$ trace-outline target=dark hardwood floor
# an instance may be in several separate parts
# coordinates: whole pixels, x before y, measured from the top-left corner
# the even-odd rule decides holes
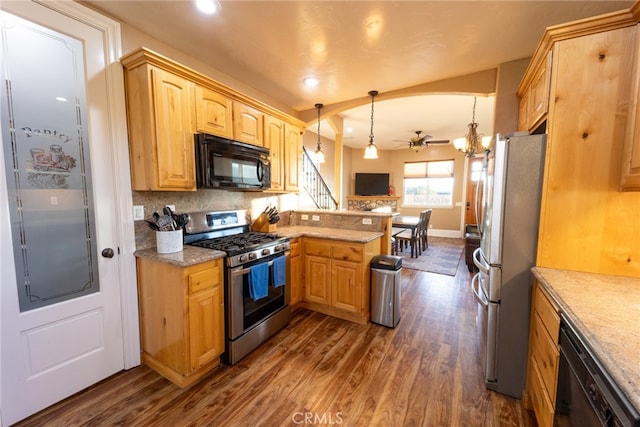
[[[19,426],[187,426],[286,426],[309,425],[386,426],[536,426],[532,414],[522,408],[521,401],[488,390],[484,387],[475,328],[476,305],[468,285],[471,277],[462,259],[455,277],[402,269],[402,318],[395,330],[374,324],[362,326],[302,309],[295,310],[290,325],[233,367],[223,366],[189,388],[180,389],[144,365],[119,373],[21,422]]]

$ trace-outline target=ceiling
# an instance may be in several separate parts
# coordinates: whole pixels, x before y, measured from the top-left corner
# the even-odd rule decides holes
[[[165,1],[80,1],[173,47],[262,92],[308,117],[316,102],[328,105],[367,97],[369,90],[377,90],[381,93],[496,68],[498,64],[531,56],[546,27],[629,7],[635,1],[542,1],[536,0],[476,1],[221,1],[222,10],[214,16],[204,16],[197,12],[190,0]],[[426,95],[374,102],[374,132],[376,143],[381,148],[392,149],[400,147],[396,140],[408,140],[416,130],[421,130],[437,139],[451,139],[464,135],[472,116],[473,96],[459,96]],[[365,147],[370,131],[371,104],[341,112],[345,127],[353,127],[353,134],[345,134],[344,142],[346,146]],[[477,97],[476,119],[480,132],[492,133],[494,97]],[[309,76],[318,77],[319,86],[307,88],[302,81]],[[322,122],[321,134],[332,136],[331,128]],[[315,132],[317,128],[313,124],[308,130]]]

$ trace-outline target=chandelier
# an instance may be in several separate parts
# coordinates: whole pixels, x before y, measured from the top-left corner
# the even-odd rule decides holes
[[[478,123],[475,122],[476,102],[476,97],[474,97],[473,111],[472,118],[472,122],[468,124],[469,132],[462,138],[458,138],[453,141],[453,144],[456,149],[464,153],[466,157],[472,157],[477,154],[480,147],[484,150],[488,148],[491,141],[491,137],[480,134],[477,131]]]
[[[373,131],[374,119],[374,97],[378,95],[378,91],[373,90],[368,92],[368,95],[371,96],[371,127],[369,139],[369,143],[365,149],[364,159],[377,159],[378,157],[377,148],[374,142],[374,135]]]
[[[325,162],[325,155],[322,150],[321,147],[320,123],[320,112],[324,105],[320,103],[316,103],[315,106],[317,110],[317,148],[314,153],[316,161],[316,163],[320,164]]]

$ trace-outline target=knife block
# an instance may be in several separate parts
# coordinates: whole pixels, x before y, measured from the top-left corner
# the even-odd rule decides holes
[[[252,223],[252,231],[258,231],[263,232],[272,233],[276,232],[277,228],[277,224],[270,224],[267,216],[263,213],[258,216],[258,218]]]

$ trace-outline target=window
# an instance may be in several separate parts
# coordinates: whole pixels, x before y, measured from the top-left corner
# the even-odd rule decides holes
[[[454,180],[453,176],[454,160],[445,160],[443,161],[409,162],[404,164],[404,185],[403,204],[407,206],[421,206],[449,207],[453,206],[453,190]]]
[[[483,159],[474,159],[471,163],[471,181],[474,182],[479,182],[482,171],[483,163]]]

